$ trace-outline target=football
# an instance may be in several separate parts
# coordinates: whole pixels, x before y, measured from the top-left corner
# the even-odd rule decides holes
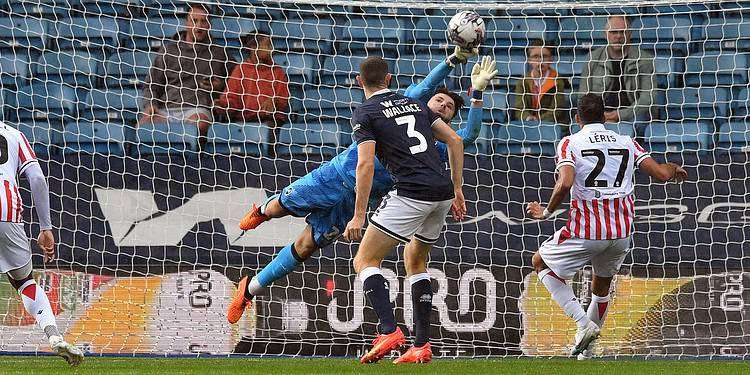
[[[467,49],[471,49],[479,46],[484,41],[485,33],[485,24],[482,18],[476,12],[470,11],[461,11],[453,16],[448,24],[447,37],[450,42],[460,47]]]

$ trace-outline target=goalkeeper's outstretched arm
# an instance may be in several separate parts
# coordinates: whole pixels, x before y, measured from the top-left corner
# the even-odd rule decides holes
[[[469,50],[463,49],[459,47],[455,47],[455,51],[443,62],[431,70],[427,77],[419,83],[410,85],[406,90],[404,95],[423,102],[427,102],[435,93],[438,87],[443,86],[445,80],[458,63],[466,63],[470,57],[476,55],[478,51],[477,49]]]

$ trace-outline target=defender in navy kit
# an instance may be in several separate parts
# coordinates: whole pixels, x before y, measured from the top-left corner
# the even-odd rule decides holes
[[[366,101],[356,109],[353,115],[353,131],[358,150],[358,161],[356,171],[356,194],[354,216],[345,229],[344,237],[349,240],[362,240],[354,261],[354,267],[363,284],[363,290],[380,321],[378,338],[373,342],[373,348],[359,360],[363,363],[376,362],[405,343],[405,336],[396,325],[387,282],[379,268],[382,261],[400,242],[409,242],[405,249],[405,264],[413,295],[416,340],[413,347],[397,359],[396,363],[418,362],[423,363],[430,362],[432,357],[429,335],[432,288],[427,269],[427,258],[432,245],[439,237],[448,211],[452,209],[456,219],[461,220],[466,210],[462,189],[463,141],[440,117],[420,102],[388,90],[391,77],[387,63],[381,57],[369,57],[362,62],[357,80],[365,92]],[[362,232],[375,169],[376,156],[392,175],[395,182],[394,187],[370,219],[370,225],[362,238]],[[447,146],[450,174],[441,159],[434,140],[444,142]]]

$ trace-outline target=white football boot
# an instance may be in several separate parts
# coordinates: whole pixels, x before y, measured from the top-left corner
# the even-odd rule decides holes
[[[83,360],[84,356],[82,351],[77,347],[68,343],[60,336],[51,336],[49,339],[49,344],[53,351],[58,355],[62,357],[72,366],[78,366]]]
[[[589,360],[593,358],[594,356],[594,352],[596,344],[598,340],[593,340],[586,349],[579,354],[578,353],[577,360],[582,361]]]
[[[600,334],[600,330],[598,326],[590,320],[586,326],[577,330],[575,337],[575,341],[574,346],[571,351],[571,356],[576,356],[581,353],[588,348],[591,343],[598,338]]]

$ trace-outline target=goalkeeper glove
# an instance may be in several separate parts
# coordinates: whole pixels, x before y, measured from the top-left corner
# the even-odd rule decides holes
[[[454,67],[460,63],[467,63],[470,57],[478,55],[478,48],[469,49],[465,49],[458,46],[456,46],[454,52],[448,57],[446,61],[449,66]]]
[[[496,61],[489,56],[484,56],[481,61],[475,64],[472,70],[471,76],[472,88],[472,98],[481,99],[481,93],[485,90],[489,83],[495,76],[498,72],[496,68]]]

